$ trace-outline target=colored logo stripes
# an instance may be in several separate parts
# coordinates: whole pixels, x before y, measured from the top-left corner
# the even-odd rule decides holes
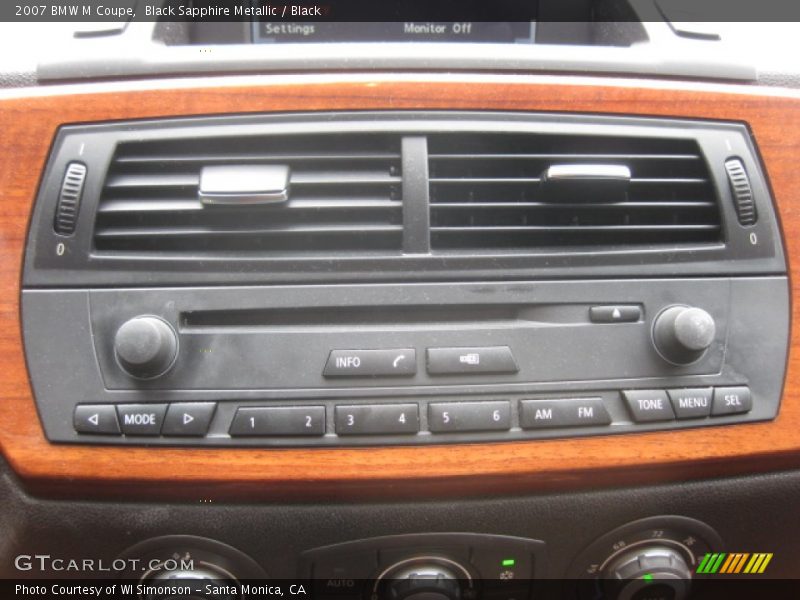
[[[706,553],[699,565],[696,572],[699,574],[737,574],[741,573],[750,574],[762,574],[773,557],[773,553]]]

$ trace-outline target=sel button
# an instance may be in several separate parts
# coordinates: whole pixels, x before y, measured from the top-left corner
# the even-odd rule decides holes
[[[185,403],[174,403],[169,406],[162,430],[162,435],[189,436],[204,436],[207,432],[217,404],[211,402],[201,402],[193,403],[187,402]]]
[[[664,390],[628,390],[622,392],[631,414],[635,422],[649,422],[671,420],[675,418],[675,414]]]
[[[712,414],[716,416],[749,412],[752,408],[752,401],[750,389],[744,385],[740,387],[719,387],[714,389],[714,394]]]
[[[118,405],[117,409],[121,423],[123,433],[127,435],[159,435],[167,408],[167,404],[127,404],[125,405]]]

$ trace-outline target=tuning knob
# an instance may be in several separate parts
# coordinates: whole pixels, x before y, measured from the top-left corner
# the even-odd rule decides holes
[[[653,330],[653,339],[656,349],[663,358],[672,363],[681,365],[689,364],[698,360],[710,346],[714,339],[716,331],[715,321],[709,313],[700,308],[684,306],[673,306],[666,309],[657,316]]]
[[[605,590],[609,598],[617,600],[683,600],[689,594],[692,572],[681,553],[670,547],[653,545],[631,550],[621,554],[611,562],[603,574]]]
[[[173,328],[166,322],[158,317],[148,316],[139,316],[125,322],[117,331],[114,342],[114,347],[117,360],[119,364],[127,373],[136,378],[149,379],[160,376],[167,372],[175,362],[178,351],[178,338]]]

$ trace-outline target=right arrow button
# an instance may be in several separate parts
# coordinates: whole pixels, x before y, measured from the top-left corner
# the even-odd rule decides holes
[[[217,403],[209,402],[185,403],[174,403],[169,406],[161,432],[165,436],[204,436],[208,431]]]

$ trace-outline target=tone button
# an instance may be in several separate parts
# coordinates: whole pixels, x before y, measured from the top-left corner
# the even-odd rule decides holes
[[[631,414],[635,422],[650,422],[672,420],[675,418],[675,414],[664,390],[628,390],[622,392]]]

